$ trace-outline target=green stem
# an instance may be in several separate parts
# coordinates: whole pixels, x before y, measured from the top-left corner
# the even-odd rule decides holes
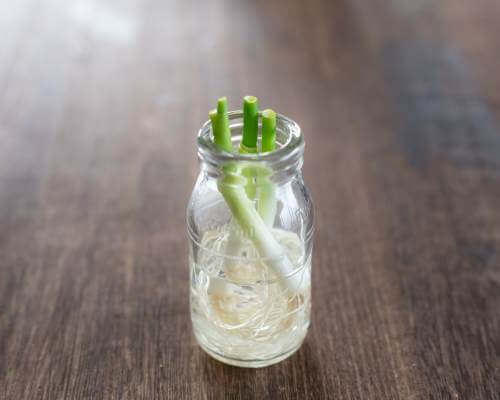
[[[257,180],[259,189],[258,204],[258,212],[262,217],[267,226],[273,227],[277,207],[274,184],[270,181],[269,177],[272,172],[269,168],[262,168],[259,172]],[[276,128],[276,114],[272,109],[267,109],[262,112],[262,152],[270,152],[275,150]]]
[[[262,112],[262,152],[270,152],[275,150],[276,128],[276,114],[272,109],[267,109]]]
[[[258,121],[258,99],[254,96],[245,96],[243,103],[243,135],[242,140],[240,146],[240,153],[257,153]]]
[[[258,123],[258,99],[254,96],[245,96],[243,102],[243,135],[239,150],[240,154],[251,153],[257,153]],[[256,196],[256,184],[255,186],[256,174],[254,168],[250,166],[242,169],[242,173],[247,179],[247,183],[245,189],[248,197],[253,200]]]
[[[227,97],[222,97],[218,99],[217,111],[214,110],[210,111],[209,115],[211,120],[215,144],[223,151],[232,152],[233,148],[232,145],[231,136],[227,111]]]

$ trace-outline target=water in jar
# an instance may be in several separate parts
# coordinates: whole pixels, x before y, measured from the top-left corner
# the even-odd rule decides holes
[[[228,224],[216,230],[205,232],[200,244],[192,244],[190,255],[191,287],[191,315],[195,336],[202,347],[217,358],[236,365],[246,365],[245,360],[257,362],[275,359],[278,361],[297,349],[306,335],[310,317],[310,254],[305,256],[303,243],[296,234],[279,229],[273,229],[273,234],[294,266],[294,274],[300,274],[301,283],[298,290],[290,290],[283,283],[283,279],[275,274],[259,256],[251,241],[238,233],[234,225]]]

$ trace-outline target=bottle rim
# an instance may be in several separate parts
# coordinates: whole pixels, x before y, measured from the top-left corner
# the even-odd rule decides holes
[[[218,149],[214,143],[210,120],[206,121],[199,130],[197,140],[199,160],[206,161],[216,166],[235,161],[254,162],[263,162],[269,165],[277,165],[281,168],[285,167],[290,163],[294,163],[303,157],[305,144],[300,127],[295,121],[281,114],[276,114],[276,128],[277,146],[276,150],[269,152],[246,153],[242,154],[236,151],[231,153]],[[241,135],[237,132],[241,132],[243,124],[243,112],[239,110],[228,112],[229,124],[232,136],[233,148],[237,149],[241,140]]]

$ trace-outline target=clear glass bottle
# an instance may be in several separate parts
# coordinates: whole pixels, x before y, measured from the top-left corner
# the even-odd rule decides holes
[[[311,295],[311,260],[313,241],[313,206],[302,176],[304,141],[298,125],[288,118],[277,114],[276,129],[276,150],[270,153],[242,154],[219,152],[213,143],[210,122],[206,122],[198,133],[198,153],[201,169],[187,208],[187,226],[190,245],[190,300],[193,329],[198,342],[205,351],[215,358],[228,364],[247,367],[260,367],[273,364],[289,356],[299,348],[307,332],[310,321]],[[244,192],[250,203],[260,216],[259,229],[243,227],[233,215],[225,197],[221,193],[221,183],[228,173],[228,167],[240,166],[247,183]],[[242,111],[229,112],[230,125],[234,149],[239,147],[242,131]]]

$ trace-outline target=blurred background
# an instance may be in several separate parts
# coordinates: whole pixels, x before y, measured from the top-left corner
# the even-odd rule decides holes
[[[497,257],[500,239],[500,95],[500,3],[495,0],[341,0],[211,1],[131,0],[0,0],[0,392],[11,398],[83,398],[90,393],[108,393],[110,398],[152,398],[157,395],[185,398],[244,398],[245,389],[272,398],[287,392],[291,398],[343,398],[415,398],[498,398],[500,277]],[[266,372],[237,372],[205,358],[190,335],[185,208],[197,174],[196,135],[218,97],[226,95],[231,109],[239,109],[243,95],[257,95],[262,108],[270,107],[300,123],[306,142],[304,174],[316,207],[316,238],[313,265],[313,325],[304,348],[292,359]]]

